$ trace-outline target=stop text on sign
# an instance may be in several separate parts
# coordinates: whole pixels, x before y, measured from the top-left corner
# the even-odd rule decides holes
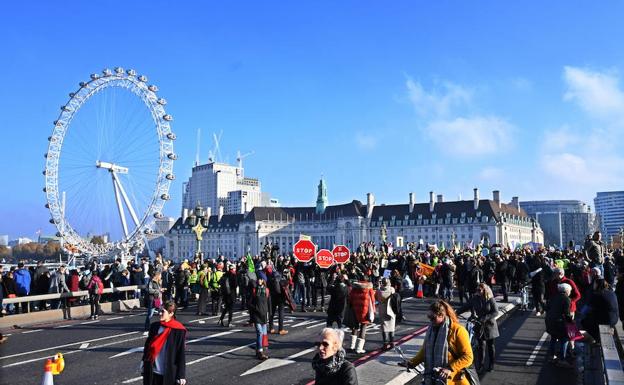
[[[341,264],[345,263],[349,260],[350,256],[350,251],[347,246],[341,245],[336,245],[332,251],[333,256],[336,263]]]
[[[328,268],[334,264],[334,257],[331,251],[330,251],[326,249],[320,249],[316,255],[316,263],[322,268]]]
[[[301,240],[296,242],[293,248],[293,253],[297,260],[301,262],[309,262],[315,255],[316,249],[316,245],[312,242],[308,240]]]

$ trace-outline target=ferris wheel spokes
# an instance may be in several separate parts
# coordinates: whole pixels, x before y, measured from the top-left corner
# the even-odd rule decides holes
[[[125,217],[124,208],[122,202],[122,198],[126,206],[137,229],[140,225],[140,222],[130,201],[117,175],[118,174],[128,174],[129,170],[127,167],[123,167],[109,162],[103,162],[98,160],[96,163],[96,167],[108,170],[111,173],[116,202],[119,213],[124,235],[127,239],[129,235],[127,222]]]

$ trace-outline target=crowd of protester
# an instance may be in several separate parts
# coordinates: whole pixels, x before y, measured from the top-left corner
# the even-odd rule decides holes
[[[549,348],[549,361],[561,366],[571,366],[577,340],[595,345],[599,343],[599,324],[614,327],[619,319],[624,319],[624,257],[621,250],[607,250],[598,231],[579,249],[565,249],[520,247],[513,249],[499,245],[478,245],[475,249],[454,247],[444,250],[427,245],[409,244],[404,248],[394,250],[390,244],[362,243],[354,250],[348,263],[323,269],[313,262],[301,263],[294,256],[280,254],[278,248],[267,245],[259,255],[230,260],[222,256],[215,259],[190,258],[176,263],[158,255],[154,260],[139,258],[124,265],[120,258],[108,265],[92,259],[82,268],[69,270],[64,266],[51,270],[42,264],[26,269],[22,263],[6,272],[0,268],[2,298],[85,290],[90,294],[83,299],[74,297],[58,300],[31,302],[32,310],[68,308],[79,303],[91,304],[91,318],[97,318],[100,312],[99,301],[140,298],[147,311],[145,334],[155,333],[150,327],[151,318],[167,304],[169,311],[184,310],[192,301],[197,303],[197,315],[219,315],[219,325],[232,328],[232,313],[236,306],[249,311],[248,325],[256,329],[256,355],[259,360],[268,359],[268,334],[283,335],[288,333],[284,325],[284,312],[326,312],[327,329],[323,335],[325,356],[340,360],[340,350],[333,346],[345,336],[331,332],[333,327],[350,329],[350,336],[345,343],[349,350],[359,354],[365,353],[367,325],[376,322],[380,324],[383,340],[381,349],[393,348],[396,325],[407,319],[400,304],[405,296],[440,299],[432,313],[446,333],[456,333],[455,314],[449,304],[455,306],[459,313],[470,311],[479,326],[477,337],[476,367],[481,372],[495,369],[495,341],[499,334],[496,319],[498,313],[497,300],[508,303],[510,294],[521,296],[521,309],[530,309],[539,317],[543,316],[551,341]],[[102,293],[103,288],[143,284],[136,292]],[[4,304],[2,310],[4,314],[20,313],[27,304]],[[322,375],[323,353],[314,365]],[[425,352],[414,361],[432,360]],[[344,367],[344,378],[352,378],[351,369]],[[447,377],[455,374],[451,367]]]

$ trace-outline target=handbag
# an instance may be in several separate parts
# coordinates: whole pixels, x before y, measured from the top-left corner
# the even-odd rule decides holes
[[[584,338],[582,334],[574,322],[566,322],[565,325],[567,335],[570,341],[574,341],[579,340]]]
[[[374,322],[375,316],[374,309],[374,305],[372,300],[370,296],[369,297],[369,303],[367,317],[367,321],[372,322],[370,323]]]
[[[480,385],[480,382],[479,377],[475,369],[474,365],[469,366],[471,367],[465,368],[464,367],[463,372],[470,385]]]
[[[155,308],[160,309],[162,305],[162,301],[160,297],[161,296],[154,298],[154,303],[153,301],[154,307]]]

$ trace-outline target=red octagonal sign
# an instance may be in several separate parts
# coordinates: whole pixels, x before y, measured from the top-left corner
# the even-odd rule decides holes
[[[342,245],[339,245],[335,246],[332,252],[334,259],[336,263],[341,264],[345,263],[349,260],[350,256],[350,251],[346,246]]]
[[[316,250],[316,245],[312,241],[306,240],[299,240],[293,247],[293,253],[296,258],[301,262],[308,262],[314,257]]]
[[[316,263],[322,268],[328,268],[333,265],[334,261],[334,258],[333,253],[326,249],[320,249],[316,255]]]

